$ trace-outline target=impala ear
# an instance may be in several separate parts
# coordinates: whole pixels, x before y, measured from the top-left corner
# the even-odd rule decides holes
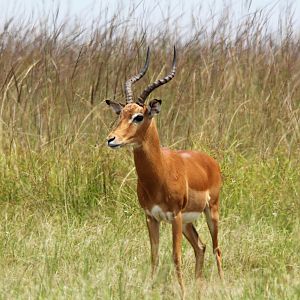
[[[152,118],[152,117],[160,112],[161,104],[163,102],[159,99],[154,99],[150,101],[148,107],[149,117]]]
[[[106,104],[109,105],[114,112],[119,115],[124,106],[123,104],[119,103],[109,100],[105,100]]]

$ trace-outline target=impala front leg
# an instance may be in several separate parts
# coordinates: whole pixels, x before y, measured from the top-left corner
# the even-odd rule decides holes
[[[146,216],[147,225],[150,239],[151,251],[152,274],[152,276],[153,276],[157,268],[159,260],[158,252],[159,248],[159,230],[160,224],[155,218],[148,216]]]
[[[175,264],[177,277],[182,291],[183,296],[184,294],[184,286],[182,277],[181,262],[182,241],[182,215],[180,211],[175,217],[173,221],[172,222],[173,245],[173,259]]]

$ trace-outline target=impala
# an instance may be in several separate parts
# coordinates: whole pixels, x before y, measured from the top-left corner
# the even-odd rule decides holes
[[[219,197],[221,185],[221,177],[219,165],[213,158],[204,153],[195,151],[173,150],[161,147],[154,116],[160,112],[161,100],[155,99],[146,104],[146,99],[153,90],[168,82],[174,77],[176,69],[176,51],[174,46],[173,64],[171,72],[165,77],[149,85],[135,101],[133,100],[132,85],[144,76],[148,68],[149,62],[149,49],[148,47],[145,65],[139,74],[126,81],[125,85],[126,105],[109,100],[105,101],[119,116],[117,125],[107,138],[108,147],[115,148],[127,145],[133,145],[134,160],[137,176],[137,193],[139,202],[145,213],[150,240],[151,250],[152,274],[156,271],[158,263],[159,233],[160,222],[165,221],[172,224],[173,250],[173,258],[179,283],[182,291],[184,290],[181,267],[181,255],[182,233],[193,247],[196,259],[195,274],[196,278],[201,278],[204,259],[205,245],[201,240],[193,224],[200,214],[204,212],[212,240],[213,249],[216,259],[219,276],[223,277],[221,262],[221,253],[218,243]]]

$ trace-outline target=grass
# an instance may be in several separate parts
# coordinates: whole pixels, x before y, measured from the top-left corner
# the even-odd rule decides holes
[[[82,170],[81,176],[75,180],[73,176],[57,179],[62,175],[57,172],[51,183],[40,180],[28,196],[24,190],[23,199],[18,201],[3,201],[1,209],[1,294],[3,298],[73,298],[77,299],[88,298],[121,299],[144,298],[178,298],[178,287],[173,271],[171,255],[171,234],[169,225],[163,225],[162,229],[160,269],[152,285],[150,278],[150,266],[148,238],[143,214],[137,204],[136,196],[131,185],[125,187],[121,199],[117,199],[117,187],[122,182],[120,177],[113,189],[106,197],[94,177],[95,173],[86,171],[86,161],[82,159],[80,167],[76,162],[71,168]],[[190,246],[184,241],[184,275],[186,281],[188,298],[197,298],[200,293],[204,297],[221,299],[228,298],[272,298],[296,299],[299,295],[299,267],[298,254],[300,249],[299,242],[299,170],[284,160],[250,161],[231,152],[223,163],[225,183],[222,195],[222,213],[220,242],[223,252],[226,281],[224,286],[219,282],[207,228],[203,219],[199,220],[197,227],[208,246],[205,263],[205,281],[200,291],[193,279],[194,261],[193,252]],[[44,199],[37,196],[39,190],[43,190]],[[45,196],[45,191],[56,196]]]
[[[146,36],[141,28],[132,33],[132,27],[116,15],[96,29],[85,29],[67,21],[60,25],[55,18],[53,26],[46,30],[49,19],[41,19],[39,25],[15,21],[8,23],[0,35],[0,122],[0,267],[0,299],[179,299],[179,288],[175,277],[171,254],[171,231],[167,223],[161,227],[160,268],[153,282],[150,278],[150,248],[143,213],[139,207],[135,191],[136,177],[130,148],[112,152],[105,145],[105,138],[114,122],[114,118],[102,101],[110,96],[121,101],[123,82],[142,65],[147,43],[152,47],[152,61],[147,75],[133,87],[137,94],[148,83],[166,71],[170,64],[172,45],[176,43],[179,56],[177,76],[167,85],[152,94],[163,99],[162,112],[157,120],[162,143],[174,149],[186,148],[205,151],[217,158],[221,165],[224,181],[221,198],[220,246],[223,252],[225,283],[219,282],[207,228],[202,217],[197,223],[197,228],[207,245],[204,270],[205,279],[201,286],[193,280],[194,264],[193,249],[184,241],[183,247],[183,267],[188,299],[298,299],[300,295],[299,244],[300,234],[300,179],[299,156],[300,144],[299,33],[294,32],[290,15],[281,21],[276,34],[268,31],[268,19],[263,10],[260,15],[251,15],[236,26],[233,34],[229,15],[194,28],[190,36],[176,36],[177,28],[170,28],[167,21],[162,32],[149,25]]]

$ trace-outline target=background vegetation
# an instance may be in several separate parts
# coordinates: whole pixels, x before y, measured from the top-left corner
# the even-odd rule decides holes
[[[150,81],[167,73],[171,65],[172,47],[176,43],[179,57],[177,75],[169,84],[155,91],[153,95],[163,99],[162,111],[157,120],[162,143],[173,149],[194,149],[208,152],[220,161],[224,179],[221,202],[220,244],[223,251],[225,284],[219,282],[207,228],[202,218],[197,223],[197,227],[208,246],[205,261],[205,279],[201,287],[193,281],[194,261],[192,248],[184,241],[184,275],[189,299],[300,299],[299,257],[300,247],[300,170],[299,166],[300,134],[300,32],[295,32],[291,15],[283,16],[275,33],[269,30],[268,14],[262,11],[249,15],[237,24],[232,24],[230,10],[204,24],[195,17],[194,30],[182,35],[179,26],[167,20],[158,28],[147,26],[132,26],[117,13],[109,19],[104,13],[90,28],[85,28],[75,22],[59,21],[57,12],[34,23],[21,19],[8,21],[0,33],[0,267],[0,294],[2,299],[179,299],[179,290],[173,271],[170,227],[164,224],[161,229],[160,268],[154,282],[150,280],[149,244],[143,213],[138,205],[135,191],[136,177],[130,149],[114,151],[106,148],[105,139],[116,118],[102,102],[108,98],[123,99],[123,85],[126,79],[138,71],[144,60],[147,45],[151,46],[151,64],[147,75],[133,87],[137,95]]]

